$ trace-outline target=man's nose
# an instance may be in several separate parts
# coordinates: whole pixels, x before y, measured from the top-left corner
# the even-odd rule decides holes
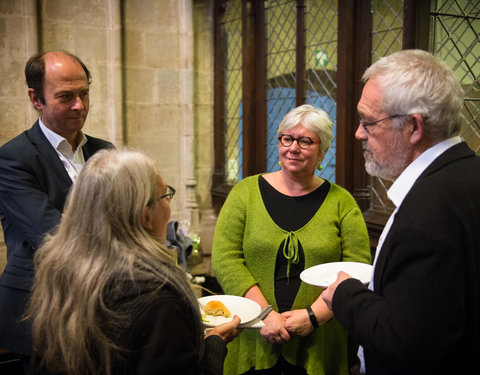
[[[77,110],[82,110],[86,107],[85,106],[81,97],[77,95],[78,96],[75,96],[72,106],[72,109]]]
[[[355,133],[355,138],[359,140],[364,140],[366,139],[368,135],[366,131],[361,124],[359,124]]]

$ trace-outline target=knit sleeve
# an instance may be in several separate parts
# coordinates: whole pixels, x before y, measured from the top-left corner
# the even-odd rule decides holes
[[[211,335],[205,339],[205,352],[204,357],[202,363],[203,370],[205,375],[216,374],[223,374],[224,364],[224,360],[227,354],[227,348],[225,343],[220,336],[215,335]]]
[[[239,183],[233,188],[223,206],[220,213],[216,224],[213,242],[212,257],[212,266],[218,280],[224,292],[228,294],[243,296],[250,287],[257,283],[251,274],[245,264],[243,248],[243,242],[246,219],[248,212],[248,197],[249,189],[254,188],[253,182],[258,180],[246,179]]]
[[[206,344],[205,349],[209,348],[209,354],[200,361],[200,356],[194,321],[196,317],[192,315],[192,311],[186,308],[184,304],[179,302],[179,295],[166,286],[158,294],[157,300],[149,305],[135,320],[130,331],[128,342],[128,349],[126,356],[128,360],[128,370],[124,373],[147,374],[161,373],[193,375],[202,374],[220,374],[226,352],[226,344],[220,339],[212,350],[211,343]]]
[[[361,211],[354,199],[347,190],[341,189],[341,191],[345,196],[340,201],[340,233],[342,244],[342,261],[349,261],[367,263],[371,263],[371,256],[369,238],[367,228]]]

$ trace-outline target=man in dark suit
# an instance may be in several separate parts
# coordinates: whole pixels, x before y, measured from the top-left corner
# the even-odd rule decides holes
[[[387,193],[396,207],[379,240],[371,283],[368,288],[341,271],[336,282],[323,292],[322,296],[337,318],[362,346],[366,375],[387,374],[459,374],[474,373],[480,353],[480,159],[458,136],[462,121],[463,91],[452,70],[435,57],[425,51],[405,50],[381,59],[370,67],[364,74],[365,85],[358,106],[360,121],[356,136],[363,144],[366,169],[369,174],[395,181]]]
[[[30,100],[40,114],[40,118],[31,128],[0,147],[0,214],[7,251],[7,264],[0,278],[0,347],[27,357],[31,355],[32,347],[31,330],[29,324],[23,318],[34,276],[33,256],[44,234],[52,230],[60,221],[66,196],[76,176],[87,159],[100,149],[114,147],[110,142],[84,135],[82,129],[89,110],[89,95],[90,73],[81,60],[71,54],[55,51],[35,55],[26,63],[25,72]]]

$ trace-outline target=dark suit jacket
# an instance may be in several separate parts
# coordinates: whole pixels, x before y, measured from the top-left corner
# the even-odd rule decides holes
[[[356,280],[349,279],[339,285],[333,299],[333,310],[337,318],[357,340],[364,347],[367,375],[386,374],[458,374],[471,373],[465,369],[478,368],[480,353],[480,158],[472,152],[464,142],[447,150],[434,161],[417,180],[403,201],[382,247],[374,272],[374,293],[368,290]]]
[[[34,278],[33,265],[33,255],[43,235],[53,229],[59,222],[66,197],[72,182],[56,152],[46,138],[37,122],[31,128],[0,147],[0,214],[7,250],[7,264],[0,278],[0,347],[22,354],[28,355],[31,351],[31,338],[28,325],[21,322],[29,292]],[[87,141],[82,150],[86,160],[100,149],[113,148],[112,144],[103,140],[87,136]]]

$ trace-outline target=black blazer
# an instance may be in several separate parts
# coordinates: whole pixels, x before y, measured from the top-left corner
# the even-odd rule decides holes
[[[376,264],[374,276],[374,292],[370,291],[357,281],[349,279],[339,285],[333,298],[333,310],[336,316],[364,348],[367,374],[459,374],[468,373],[466,369],[475,368],[480,355],[480,158],[463,142],[447,150],[434,161],[417,180],[403,201],[383,245]]]
[[[31,340],[27,325],[20,323],[34,276],[33,267],[33,255],[43,235],[53,229],[60,220],[65,200],[72,182],[56,152],[43,133],[37,121],[31,128],[0,147],[0,214],[7,251],[7,264],[0,278],[0,346],[18,353],[28,355],[31,351]],[[82,148],[85,160],[101,149],[115,147],[110,142],[87,136],[87,142]]]

